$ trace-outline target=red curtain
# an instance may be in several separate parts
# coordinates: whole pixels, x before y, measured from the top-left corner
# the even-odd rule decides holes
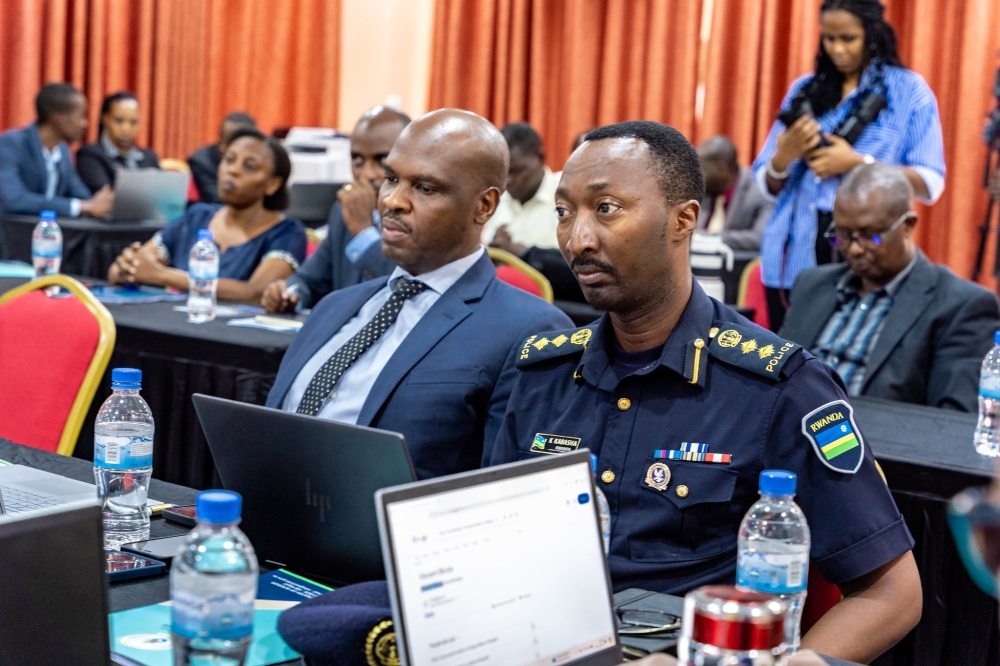
[[[793,79],[812,70],[818,39],[819,0],[437,0],[429,107],[454,106],[474,110],[498,124],[525,119],[537,128],[545,139],[550,167],[561,168],[575,135],[589,127],[641,117],[674,125],[695,142],[721,132],[733,137],[744,163],[749,163],[762,145],[780,101]],[[992,0],[885,0],[888,19],[898,33],[903,61],[927,80],[937,97],[941,113],[948,171],[945,194],[933,208],[921,207],[917,239],[930,257],[968,278],[978,242],[977,230],[988,203],[981,181],[985,149],[981,137],[985,115],[995,105],[991,92],[1000,46],[1000,4]]]
[[[34,119],[33,97],[43,83],[67,80],[85,92],[90,102],[90,140],[96,137],[100,101],[105,94],[123,89],[135,92],[144,110],[140,144],[154,148],[162,157],[184,157],[199,146],[216,139],[220,119],[231,110],[245,110],[255,117],[263,130],[289,124],[336,126],[339,59],[340,0],[1,0],[0,15],[0,129],[21,126]]]

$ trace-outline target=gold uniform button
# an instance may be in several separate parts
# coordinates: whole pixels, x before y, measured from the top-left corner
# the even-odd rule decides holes
[[[611,484],[615,479],[615,475],[613,471],[609,470],[605,470],[601,475],[601,479],[604,483]]]
[[[685,485],[678,485],[675,490],[677,496],[681,498],[686,498],[689,493],[689,488]]]
[[[621,411],[626,411],[630,408],[631,404],[630,399],[626,398],[620,398],[617,403],[618,407]]]

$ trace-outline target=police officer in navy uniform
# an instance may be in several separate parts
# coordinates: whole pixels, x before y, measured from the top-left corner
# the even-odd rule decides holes
[[[738,531],[742,517],[758,497],[758,476],[763,469],[786,469],[798,475],[797,501],[805,513],[812,533],[811,563],[846,596],[803,637],[802,645],[828,655],[866,663],[896,643],[919,621],[922,603],[920,580],[911,551],[914,543],[865,442],[838,375],[798,345],[779,338],[706,295],[692,276],[687,256],[705,187],[696,151],[678,131],[655,122],[633,121],[596,129],[567,162],[556,196],[559,246],[591,304],[608,313],[588,327],[531,335],[507,361],[517,369],[505,417],[491,456],[492,465],[587,448],[598,455],[597,479],[611,506],[612,524],[609,564],[616,590],[635,587],[681,595],[705,583],[734,582]]]

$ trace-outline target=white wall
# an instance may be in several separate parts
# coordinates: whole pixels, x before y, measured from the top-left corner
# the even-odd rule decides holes
[[[434,14],[434,0],[342,0],[339,108],[339,129],[349,133],[362,113],[372,106],[385,103],[390,96],[401,97],[401,109],[413,118],[425,112],[429,85],[432,31]]]

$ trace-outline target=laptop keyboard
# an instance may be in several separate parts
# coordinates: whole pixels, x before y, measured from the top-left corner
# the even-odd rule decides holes
[[[2,498],[4,508],[7,513],[15,513],[47,507],[60,505],[66,503],[65,499],[40,495],[7,486],[0,485],[0,494]]]

